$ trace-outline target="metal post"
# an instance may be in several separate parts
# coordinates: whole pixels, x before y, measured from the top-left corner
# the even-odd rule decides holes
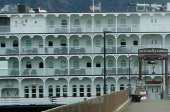
[[[130,74],[131,68],[130,67],[130,63],[132,59],[133,58],[129,56],[128,60],[129,58],[129,74],[128,72],[129,76],[129,92],[131,92],[131,82],[130,78],[131,72]]]
[[[106,38],[105,40],[106,36],[106,33],[108,32],[104,31],[104,39],[103,37],[104,45],[104,89],[103,87],[104,91],[104,94],[106,94],[106,42],[105,44]]]
[[[130,57],[129,59],[129,90],[130,88]]]

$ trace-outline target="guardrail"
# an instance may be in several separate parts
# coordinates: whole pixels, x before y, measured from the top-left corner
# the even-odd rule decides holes
[[[82,102],[72,104],[68,105],[66,105],[58,107],[44,111],[42,112],[113,112],[115,110],[121,105],[128,100],[128,91],[126,90],[124,91],[120,91],[109,94],[102,96],[94,98],[95,99],[86,100]]]

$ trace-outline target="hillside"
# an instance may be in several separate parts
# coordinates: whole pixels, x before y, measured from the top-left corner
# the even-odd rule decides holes
[[[0,0],[0,7],[1,9],[4,5],[11,4],[26,4],[31,7],[35,8],[36,7],[40,7],[48,11],[49,12],[89,12],[89,7],[92,3],[92,0]],[[101,2],[102,12],[122,11],[132,10],[135,8],[133,7],[128,7],[127,4],[130,3],[160,3],[158,4],[166,3],[169,1],[167,0],[95,0],[95,3]]]

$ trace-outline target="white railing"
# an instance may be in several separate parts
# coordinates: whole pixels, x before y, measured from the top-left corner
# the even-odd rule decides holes
[[[10,25],[0,25],[0,32],[5,32],[3,33],[7,32],[10,32]]]
[[[4,25],[0,25],[0,32],[4,33],[8,32],[17,33],[23,32],[21,33],[32,33],[30,32],[38,33],[60,33],[79,32],[77,33],[84,32],[101,32],[105,31],[118,32],[169,32],[170,30],[170,24],[117,24],[117,25],[115,24],[111,26],[108,26],[108,24],[102,24],[98,26],[94,25],[88,26],[84,24],[82,25],[74,25],[68,26],[70,25],[65,26],[59,25],[48,25],[44,26],[38,25],[40,26],[36,26],[35,25],[36,29],[35,31],[34,28],[30,28],[35,26],[25,25],[27,26],[17,27],[10,27],[9,25],[5,26]],[[40,28],[40,31],[38,32],[37,29]]]
[[[52,98],[47,97],[45,98],[0,98],[0,103],[1,107],[3,105],[42,105],[49,104],[47,105],[52,104],[70,104],[80,102],[85,100],[83,99],[89,100],[87,99],[96,98],[94,97],[68,97]]]
[[[34,105],[32,104],[36,105],[51,104],[50,98],[0,98],[0,105]]]

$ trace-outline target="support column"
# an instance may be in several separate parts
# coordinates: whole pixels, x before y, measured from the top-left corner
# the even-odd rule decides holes
[[[92,16],[92,32],[94,32],[94,14],[90,16]]]
[[[22,79],[20,79],[18,80],[19,84],[19,95],[17,96],[21,97],[25,97],[24,96],[22,93],[23,91],[21,87],[21,83]]]
[[[92,97],[96,96],[95,92],[96,93],[95,91],[96,89],[94,85],[94,78],[92,78],[92,85],[91,89],[92,93]]]
[[[167,92],[168,95],[168,60],[166,58],[165,63],[165,89]]]
[[[47,89],[46,91],[46,86],[45,81],[46,83],[46,78],[42,79],[43,81],[43,95],[44,97],[48,97],[48,95],[46,93]]]
[[[115,91],[119,91],[118,86],[119,88],[118,83],[118,78],[116,78],[116,80]]]
[[[142,59],[139,59],[139,79],[137,80],[141,81],[142,79],[142,73],[141,75],[142,71]]]

